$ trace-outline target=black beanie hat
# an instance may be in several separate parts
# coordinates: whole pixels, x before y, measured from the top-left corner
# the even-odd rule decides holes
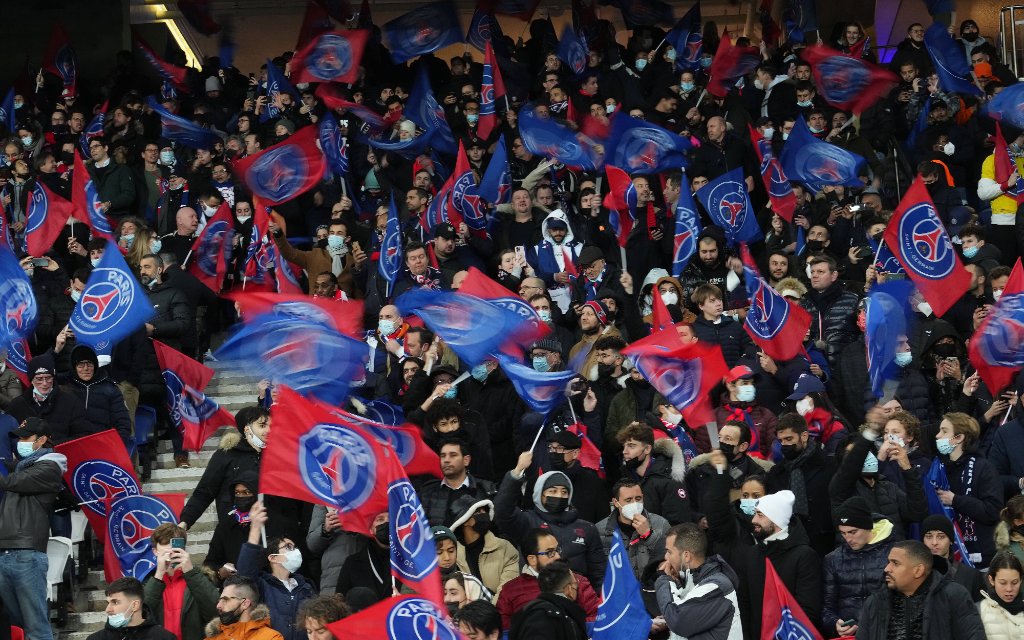
[[[939,514],[933,514],[928,516],[922,521],[920,529],[922,537],[930,531],[939,531],[945,534],[951,541],[954,540],[954,530],[952,521],[946,516]]]
[[[839,526],[850,526],[865,530],[871,530],[873,527],[873,520],[870,508],[867,502],[864,498],[858,496],[849,498],[841,504],[837,512]]]

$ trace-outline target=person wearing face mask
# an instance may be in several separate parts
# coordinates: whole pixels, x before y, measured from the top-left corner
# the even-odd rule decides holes
[[[894,358],[895,369],[893,376],[897,385],[892,394],[900,399],[903,409],[916,416],[922,422],[925,432],[933,432],[938,418],[934,408],[935,399],[928,381],[917,363],[906,335],[897,336]],[[870,385],[865,384],[862,396],[864,411],[878,403],[878,398],[871,392]],[[962,380],[955,385],[962,388]]]
[[[489,358],[470,369],[471,378],[460,383],[459,387],[462,391],[462,401],[467,410],[475,412],[481,416],[484,424],[488,425],[495,467],[510,468],[515,465],[514,433],[528,409],[518,395],[514,386],[495,359]]]
[[[442,478],[438,480],[432,479],[423,483],[417,491],[426,516],[432,524],[450,526],[463,512],[453,512],[453,504],[463,498],[468,498],[474,502],[487,500],[496,493],[496,486],[489,481],[480,479],[469,473],[468,468],[472,459],[470,448],[461,438],[445,435],[440,438],[439,456]]]
[[[740,499],[745,479],[752,476],[763,476],[775,465],[768,460],[752,456],[751,452],[757,452],[752,443],[752,431],[744,420],[732,419],[721,423],[719,430],[719,449],[693,458],[687,466],[685,481],[695,509],[702,512],[710,507],[706,503],[707,476],[718,473],[719,463],[732,482],[727,501],[733,504]],[[717,454],[719,451],[724,458],[724,463]]]
[[[107,367],[101,367],[96,353],[92,348],[84,344],[77,344],[72,350],[69,358],[71,375],[65,388],[71,392],[85,408],[87,421],[90,425],[92,433],[98,433],[110,428],[115,428],[128,450],[133,443],[131,422],[122,393],[114,382],[109,379]],[[109,359],[105,359],[104,364],[109,363]]]
[[[938,459],[945,471],[949,481],[949,490],[935,489],[942,505],[952,507],[971,561],[975,566],[989,562],[995,551],[993,536],[1003,502],[1003,487],[998,473],[991,463],[979,453],[977,445],[980,435],[980,427],[974,418],[963,413],[953,412],[944,415],[936,435],[936,448]]]
[[[573,484],[573,494],[570,503],[577,511],[578,517],[589,522],[597,522],[609,514],[609,502],[608,485],[594,470],[582,464],[581,457],[583,442],[580,436],[566,428],[572,417],[564,416],[551,416],[546,436],[547,444],[546,451],[542,450],[538,458],[538,467],[563,472]],[[527,484],[527,495],[532,495],[532,490],[536,480],[532,479]]]
[[[67,471],[67,458],[62,454],[54,452],[50,438],[51,428],[44,419],[30,418],[22,421],[19,427],[10,432],[11,438],[16,438],[14,462],[4,461],[6,473],[0,475],[0,488],[4,493],[0,500],[0,589],[4,596],[4,606],[14,622],[23,628],[30,639],[52,640],[53,636],[49,621],[46,552],[50,529],[50,519],[57,496],[63,486],[62,475]]]
[[[143,580],[144,604],[153,615],[154,620],[181,640],[202,640],[204,636],[204,626],[209,620],[217,618],[218,591],[211,578],[202,568],[194,565],[192,555],[184,548],[172,547],[172,540],[181,539],[187,544],[187,532],[182,528],[169,522],[155,528],[148,538],[156,558],[156,568]]]
[[[724,380],[726,389],[720,399],[721,405],[715,409],[715,420],[721,425],[730,420],[736,420],[744,422],[750,430],[753,439],[750,444],[749,456],[769,458],[774,441],[777,416],[757,401],[758,388],[755,382],[756,377],[754,371],[746,365],[739,365],[732,368]],[[704,443],[707,436],[706,430],[698,430],[697,435],[698,441],[694,443],[703,451],[710,450],[710,443]]]
[[[444,597],[445,606],[449,617],[454,617],[458,611],[471,602],[489,602],[493,595],[483,585],[476,576],[462,571],[454,571],[443,579]]]
[[[88,636],[86,640],[175,640],[176,636],[157,623],[144,605],[144,591],[142,583],[135,578],[128,576],[116,580],[108,584],[105,591],[107,605],[105,609],[106,621],[104,628]]]
[[[580,519],[576,508],[571,505],[573,486],[566,474],[560,471],[549,471],[540,475],[534,484],[532,496],[533,507],[528,510],[521,509],[518,504],[522,494],[522,484],[526,478],[526,471],[533,463],[533,451],[524,451],[519,457],[516,467],[505,475],[494,502],[495,523],[511,541],[521,544],[531,529],[544,525],[556,539],[561,548],[560,556],[578,572],[586,576],[592,584],[602,584],[607,562],[596,527],[590,522]]]
[[[27,376],[30,384],[28,389],[8,405],[7,413],[20,422],[33,418],[45,419],[49,426],[49,441],[53,444],[60,444],[92,432],[92,428],[87,416],[84,404],[73,394],[56,385],[56,371],[53,354],[45,353],[33,358],[28,364]]]
[[[868,424],[863,427],[859,436],[851,435],[847,444],[843,446],[837,454],[837,467],[829,485],[829,494],[834,507],[853,497],[863,498],[872,512],[880,514],[894,527],[893,540],[904,539],[907,528],[913,523],[919,522],[928,515],[928,503],[924,493],[920,471],[911,463],[906,448],[887,446],[886,458],[897,463],[903,480],[903,488],[888,480],[886,476],[878,474],[879,460],[875,453],[880,425]]]
[[[353,554],[346,559],[339,573],[335,592],[345,596],[354,588],[362,587],[370,590],[378,601],[391,597],[393,590],[392,579],[390,571],[389,532],[389,516],[387,512],[382,512],[374,517],[369,523],[369,539],[364,550]]]
[[[463,495],[452,503],[449,513],[456,518],[452,521],[451,528],[460,543],[457,547],[457,566],[461,572],[480,581],[487,592],[497,593],[503,585],[517,576],[519,572],[519,553],[510,542],[497,536],[491,531],[493,523],[494,507],[490,500],[476,500],[473,496]]]
[[[596,524],[605,552],[609,554],[614,538],[613,533],[617,528],[625,545],[633,573],[639,580],[648,565],[664,556],[666,536],[671,526],[665,518],[646,509],[643,500],[643,492],[641,486],[635,480],[621,479],[611,488],[613,512]]]
[[[217,574],[218,579],[223,580],[236,574],[235,562],[244,542],[248,539],[251,520],[250,515],[258,495],[258,472],[246,470],[241,472],[231,480],[232,484],[233,507],[223,519],[218,520],[203,564]]]
[[[544,280],[552,300],[564,311],[569,308],[572,297],[571,285],[573,276],[579,275],[578,263],[584,244],[575,238],[573,230],[569,224],[567,215],[560,209],[555,209],[542,221],[541,230],[543,239],[527,254],[532,260],[536,276]]]
[[[283,636],[284,640],[304,640],[305,628],[296,624],[301,604],[317,594],[313,584],[298,572],[303,563],[302,552],[293,541],[286,537],[271,538],[264,549],[261,545],[261,532],[268,520],[267,511],[262,502],[256,501],[249,512],[250,524],[247,541],[243,544],[238,555],[237,566],[238,575],[252,579],[258,586],[260,599],[269,610],[271,627]]]
[[[181,209],[186,207],[191,208],[194,203],[194,197],[190,192],[190,187],[186,178],[179,172],[172,168],[169,171],[165,189],[161,194],[157,202],[154,215],[149,221],[157,231],[161,238],[176,231],[176,213]]]
[[[218,616],[206,625],[206,636],[212,640],[283,640],[283,636],[271,626],[271,614],[269,608],[260,602],[258,585],[253,579],[237,576],[228,579],[225,583],[216,607]],[[304,627],[301,634],[305,635]]]
[[[621,468],[622,477],[637,481],[643,489],[644,497],[643,501],[647,509],[663,516],[673,525],[694,520],[688,493],[684,485],[685,462],[679,445],[671,438],[655,438],[653,429],[646,424],[634,422],[621,431],[615,439],[621,446],[623,464]]]
[[[792,392],[786,399],[792,403],[792,407],[806,422],[810,436],[820,443],[827,455],[834,455],[842,435],[848,430],[827,395],[824,384],[816,376],[802,373],[794,384]]]
[[[489,431],[479,413],[464,408],[457,399],[445,397],[447,393],[440,390],[447,388],[449,393],[457,389],[447,382],[439,382],[431,399],[429,408],[425,411],[417,410],[406,414],[408,420],[423,426],[425,443],[435,451],[440,452],[440,443],[449,438],[457,438],[468,444],[470,460],[465,462],[475,477],[491,480],[497,480],[496,474],[492,459],[494,449],[491,445]],[[454,379],[453,370],[446,366],[442,366],[438,379]]]
[[[275,243],[284,259],[299,266],[311,274],[329,271],[339,278],[339,288],[350,298],[359,298],[363,296],[355,285],[355,275],[362,271],[368,256],[359,246],[358,242],[353,243],[347,229],[347,225],[340,221],[333,221],[328,227],[328,234],[323,247],[318,244],[307,251],[296,249],[287,239],[283,219],[275,215],[269,228]],[[312,294],[313,283],[311,279],[307,287],[307,293]]]
[[[147,335],[166,344],[190,357],[194,356],[196,328],[195,313],[184,291],[165,281],[163,276],[164,262],[158,255],[148,254],[140,261],[139,269],[140,281],[147,289],[147,296],[157,313],[145,325]]]

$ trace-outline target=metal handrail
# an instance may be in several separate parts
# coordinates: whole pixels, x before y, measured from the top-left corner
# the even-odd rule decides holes
[[[1000,52],[1003,63],[1009,66],[1014,76],[1019,77],[1022,65],[1018,49],[1017,36],[1015,27],[1019,25],[1024,26],[1024,5],[1013,5],[1000,8],[999,25]],[[1009,34],[1006,33],[1009,26]]]

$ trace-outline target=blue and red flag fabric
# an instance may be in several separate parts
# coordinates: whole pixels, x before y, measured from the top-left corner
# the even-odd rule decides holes
[[[477,190],[480,197],[486,202],[492,205],[506,204],[510,200],[512,183],[509,167],[505,137],[501,136],[498,140],[493,154],[481,179]]]
[[[26,338],[32,335],[38,321],[38,308],[31,281],[9,246],[0,244],[0,308],[3,312],[4,321],[0,328],[0,338],[5,344],[11,341]]]
[[[889,71],[860,58],[844,54],[823,45],[813,45],[802,50],[801,57],[812,65],[813,74],[818,91],[829,104],[844,110],[861,113],[875,103],[899,82],[899,78]]]
[[[219,135],[209,129],[203,127],[185,118],[170,113],[150,95],[147,99],[147,105],[159,116],[162,129],[162,136],[172,141],[193,149],[213,149],[215,144],[222,141]]]
[[[971,275],[962,265],[943,224],[919,175],[904,196],[889,222],[883,237],[897,259],[938,317],[943,316],[970,287]]]
[[[291,294],[260,292],[240,292],[236,291],[224,296],[237,303],[243,317],[268,313],[276,313],[295,316],[299,318],[313,318],[327,325],[333,330],[352,337],[361,337],[365,334],[362,327],[363,303],[357,300],[344,301],[312,297],[302,294]]]
[[[1009,385],[1016,374],[1024,365],[1024,270],[1019,258],[1012,271],[1000,298],[991,309],[969,342],[969,359],[995,398]]]
[[[865,163],[864,158],[830,143],[819,140],[812,135],[803,117],[799,115],[781,154],[782,167],[789,180],[806,185],[817,191],[828,185],[841,185],[861,188],[864,184],[860,177],[860,171]]]
[[[547,158],[552,158],[571,167],[579,167],[589,171],[595,170],[600,166],[599,155],[596,148],[597,142],[584,134],[575,132],[551,119],[542,119],[535,115],[528,104],[519,111],[519,130],[523,144],[531,153]]]
[[[676,23],[666,36],[666,40],[674,49],[676,53],[675,65],[677,70],[696,70],[700,68],[703,51],[703,27],[701,19],[700,4],[699,0]]]
[[[761,615],[761,640],[773,640],[777,638],[798,638],[802,640],[822,640],[822,636],[793,597],[780,577],[769,558],[765,558],[765,577],[763,605]]]
[[[937,490],[950,491],[950,486],[946,470],[940,457],[936,456],[932,461],[930,468],[922,478],[925,496],[928,502],[929,513],[943,515],[953,523],[954,537],[952,548],[954,559],[970,567],[975,567],[966,546],[961,519],[963,517],[955,511],[952,506],[945,506],[938,497]]]
[[[1016,83],[1002,89],[999,93],[995,94],[985,108],[985,112],[994,119],[1009,123],[1018,128],[1024,128],[1024,83]]]
[[[64,88],[69,91],[71,95],[76,95],[77,73],[77,57],[68,37],[62,25],[54,24],[50,39],[42,60],[42,70],[47,71],[57,76],[61,79]]]
[[[675,407],[682,413],[689,425],[705,424],[714,420],[714,414],[710,399],[711,392],[728,372],[719,346],[700,342],[682,343],[674,326],[634,342],[621,352],[625,355],[633,357],[638,370],[645,379]]]
[[[442,338],[447,346],[465,363],[474,365],[482,362],[508,342],[522,343],[535,341],[538,331],[531,323],[526,323],[518,312],[503,305],[466,294],[424,289],[411,289],[394,301],[404,315],[412,313],[420,317],[428,327]]]
[[[410,91],[403,114],[426,132],[417,143],[424,145],[428,142],[434,148],[441,153],[450,154],[455,154],[458,148],[455,138],[446,119],[444,109],[437,101],[432,90],[427,72],[426,65],[420,65],[419,71]]]
[[[479,5],[493,14],[511,16],[516,17],[524,21],[529,22],[534,14],[541,0],[480,0]]]
[[[761,61],[761,57],[757,48],[750,46],[739,47],[733,44],[727,32],[724,32],[710,68],[707,92],[713,96],[723,98],[728,94],[738,79],[754,70]]]
[[[25,231],[28,254],[39,258],[51,250],[55,241],[74,212],[74,207],[71,202],[54,193],[40,181],[36,181],[27,203],[27,221]]]
[[[673,23],[674,19],[673,9],[670,5],[660,0],[602,0],[601,4],[614,6],[620,10],[624,23],[629,30],[639,27]]]
[[[258,288],[272,289],[269,270],[273,267],[276,254],[279,253],[269,232],[269,225],[271,221],[271,209],[259,196],[253,196],[253,224],[246,252],[243,273],[243,289],[249,289],[250,282]],[[209,280],[216,280],[216,275]],[[219,241],[218,237],[210,239]]]
[[[249,372],[285,385],[301,393],[315,397],[328,404],[338,404],[347,396],[351,383],[361,377],[368,350],[366,343],[350,337],[337,330],[331,321],[323,316],[303,317],[278,311],[254,315],[245,319],[245,324],[235,330],[218,350],[215,356],[232,366],[241,366]]]
[[[295,48],[296,53],[311,42],[318,36],[334,29],[334,24],[328,12],[323,3],[312,0],[307,0],[306,5]],[[343,22],[347,19],[343,18],[339,21]]]
[[[877,257],[874,262],[874,267],[878,273],[897,274],[905,274],[906,272],[883,240],[881,243],[877,242],[872,238],[868,238],[868,245]],[[802,231],[802,226],[797,228]]]
[[[497,115],[496,102],[498,98],[506,93],[499,66],[490,42],[485,45],[485,53],[482,78],[480,108],[477,135],[484,140],[488,140],[492,132],[497,126]]]
[[[397,207],[393,196],[389,208],[388,218],[384,236],[380,248],[380,254],[378,262],[378,275],[388,283],[387,297],[389,298],[396,279],[402,268],[403,258],[401,229]]]
[[[186,262],[188,263],[187,270],[202,281],[206,286],[216,293],[220,292],[229,270],[232,255],[234,232],[234,221],[227,203],[223,201],[217,211],[194,241]]]
[[[770,357],[778,361],[790,360],[802,352],[804,338],[811,324],[811,316],[806,310],[782,296],[765,281],[758,272],[747,248],[744,244],[741,249],[744,266],[744,280],[750,306],[744,322],[744,328],[753,341]]]
[[[618,527],[613,527],[613,535],[601,592],[601,598],[593,628],[592,640],[645,640],[649,635],[652,625],[652,619],[645,606],[639,582],[632,571],[630,560]]]
[[[498,356],[498,360],[502,369],[523,401],[533,410],[545,416],[567,401],[566,389],[570,381],[578,375],[575,371],[539,372],[506,356]]]
[[[189,88],[186,82],[187,69],[170,63],[160,58],[150,46],[136,34],[132,34],[135,46],[146,60],[153,68],[157,73],[161,80],[171,83],[175,89],[182,91],[188,92]]]
[[[586,41],[575,31],[571,25],[566,25],[558,44],[556,52],[557,57],[567,65],[567,69],[575,76],[581,76],[587,67],[588,59],[588,50]]]
[[[303,289],[299,280],[299,276],[293,266],[284,259],[280,251],[276,251],[276,246],[273,254],[274,274],[277,286],[277,292],[285,294],[298,294],[303,293]]]
[[[387,489],[391,482],[405,475],[395,453],[354,420],[344,418],[316,403],[308,401],[286,386],[281,386],[277,402],[270,408],[275,427],[271,432],[261,458],[259,485],[265,493],[297,499],[337,509],[344,530],[372,537],[371,523],[378,514],[388,511]]]
[[[349,101],[342,89],[335,85],[329,84],[322,84],[317,87],[316,92],[317,97],[321,98],[329,109],[343,109],[355,115],[362,121],[366,129],[362,132],[368,135],[377,135],[385,129],[386,125],[381,115],[371,109],[365,105]]]
[[[401,595],[388,598],[336,622],[327,623],[326,626],[335,638],[380,638],[384,640],[408,640],[412,638],[429,638],[439,640],[458,640],[463,637],[450,620],[444,608],[427,599],[414,595]]]
[[[114,345],[140,328],[156,314],[144,291],[113,241],[108,240],[102,257],[92,272],[70,317],[69,326],[79,343],[90,346],[98,354],[109,355]]]
[[[363,52],[371,32],[361,29],[337,31],[320,34],[294,55],[291,64],[292,80],[297,83],[308,82],[330,82],[351,83],[356,81]]]
[[[90,140],[103,134],[104,128],[105,117],[108,107],[109,101],[105,101],[83,131],[79,139],[79,148],[83,158],[90,158],[89,145]]]
[[[478,6],[474,11],[466,37],[466,42],[484,54],[487,42],[493,43],[498,42],[503,36],[500,25],[492,13]]]
[[[236,161],[235,168],[253,194],[259,196],[272,206],[291,200],[312,188],[322,179],[326,166],[324,155],[317,147],[318,129],[310,125],[299,130],[284,140],[258,153]]]
[[[166,387],[166,404],[171,421],[183,436],[183,448],[188,451],[200,451],[206,440],[222,426],[234,426],[233,416],[211,399],[207,398],[203,392],[213,375],[214,370],[154,339],[153,345]]]
[[[606,147],[610,153],[606,157],[606,163],[622,169],[631,174],[651,174],[674,169],[684,168],[690,163],[686,155],[692,147],[690,141],[659,126],[630,116],[624,113],[619,113],[613,117],[611,132]]]
[[[363,401],[363,413],[365,417],[377,423],[387,426],[399,427],[405,423],[404,411],[401,406],[396,405],[382,399]],[[408,471],[408,464],[403,457],[403,465],[411,475],[418,473]],[[421,434],[421,430],[417,427],[414,427],[417,434]],[[395,445],[396,451],[400,448]],[[432,473],[430,470],[423,473]]]
[[[522,347],[527,348],[534,342],[548,335],[552,329],[540,319],[535,310],[521,297],[487,276],[475,267],[470,267],[460,289],[460,293],[476,297],[502,307],[518,315],[521,322],[525,322],[531,325],[531,330],[523,336],[523,340],[517,343]],[[502,351],[506,353],[513,353],[507,343]]]
[[[7,351],[6,363],[14,372],[24,387],[29,387],[29,382],[27,374],[28,362],[31,358],[28,344],[26,339],[9,339],[5,343],[5,347]]]
[[[690,191],[689,182],[684,171],[681,181],[679,197],[676,204],[674,224],[674,242],[672,272],[674,277],[679,278],[693,256],[697,251],[697,239],[702,229],[700,218],[693,195]],[[659,299],[661,296],[652,296]]]
[[[403,63],[414,57],[433,52],[452,44],[462,42],[462,31],[454,3],[449,0],[443,0],[421,6],[386,23],[381,30],[391,51],[392,60],[397,64]]]
[[[75,153],[72,176],[72,203],[76,210],[76,219],[82,220],[89,227],[92,237],[97,237],[105,239],[114,239],[112,226],[104,211],[100,207],[101,200],[96,187],[81,157]]]
[[[367,144],[375,148],[394,153],[411,160],[426,153],[428,146],[432,145],[436,134],[429,131],[421,135],[404,140],[398,138],[376,137],[363,136],[362,140]]]
[[[432,229],[434,225],[445,222],[450,222],[458,229],[458,222],[462,222],[458,218],[459,214],[454,211],[451,200],[453,185],[453,179],[451,176],[431,200],[424,214],[426,221],[424,228],[428,230]]]
[[[134,577],[142,582],[156,567],[157,561],[151,539],[152,532],[162,524],[175,524],[180,521],[180,514],[184,506],[186,494],[182,493],[167,494],[124,495],[111,502],[104,532],[105,545],[104,564],[106,581],[110,582],[121,577]]]
[[[328,112],[320,119],[318,133],[318,137],[321,149],[328,163],[329,168],[334,175],[344,179],[348,173],[348,160],[345,147],[347,143],[340,131],[337,119],[333,112]]]
[[[213,35],[221,30],[221,26],[216,22],[212,15],[211,8],[211,0],[178,0],[177,6],[189,24],[199,32],[207,36]]]
[[[636,221],[638,204],[638,197],[636,189],[630,176],[620,168],[610,165],[606,165],[605,170],[608,181],[609,189],[603,200],[603,205],[608,211],[609,223],[616,235],[617,241],[620,247],[625,247]]]
[[[936,21],[925,31],[924,40],[926,49],[932,61],[934,69],[939,79],[939,84],[943,91],[968,95],[983,96],[984,92],[974,81],[971,67],[964,53],[963,46],[956,42],[948,33],[947,26]]]
[[[462,142],[460,140],[455,168],[452,176],[451,199],[452,208],[475,235],[485,235],[488,221],[483,202],[479,195],[475,175],[466,155]]]
[[[791,223],[796,207],[796,198],[789,180],[782,168],[781,162],[774,155],[771,142],[767,140],[753,127],[748,125],[752,144],[759,160],[761,177],[771,203],[771,209],[786,221]]]
[[[1007,143],[1002,133],[1000,123],[996,120],[995,127],[995,145],[993,151],[994,159],[995,181],[1000,184],[1007,184],[1009,176],[1017,169],[1015,159],[1011,156]],[[1005,191],[1005,195],[1013,198],[1019,203],[1024,202],[1024,181],[1017,180],[1013,186]]]
[[[868,295],[865,310],[865,343],[869,378],[874,396],[878,398],[891,398],[895,390],[894,382],[898,383],[903,370],[895,361],[898,343],[910,335],[910,321],[913,316],[908,304],[914,286],[907,280],[895,280],[872,286]]]
[[[282,71],[269,58],[266,62],[266,73],[267,77],[263,95],[267,99],[259,118],[261,123],[274,120],[280,117],[282,112],[275,104],[276,97],[283,92],[292,96],[293,100],[297,102],[301,96]]]
[[[761,240],[763,236],[757,222],[747,191],[742,168],[736,168],[716,178],[700,189],[695,194],[715,224],[723,229],[729,246],[734,246],[740,242],[754,243]]]
[[[427,518],[417,493],[407,477],[403,476],[390,482],[387,488],[389,523],[389,544],[391,575],[439,606],[444,605],[444,593],[431,524]]]
[[[75,496],[98,538],[103,539],[106,528],[107,509],[110,501],[126,496],[142,495],[142,486],[135,474],[133,465],[123,441],[115,430],[109,429],[57,445],[53,449],[67,457],[67,469],[64,474],[64,480]]]
[[[15,91],[13,85],[8,91],[3,101],[0,101],[0,122],[9,132],[13,132],[16,122],[16,112],[14,104],[14,99]]]
[[[401,465],[408,476],[423,475],[430,475],[438,478],[442,477],[438,455],[423,440],[422,429],[413,424],[407,423],[393,425],[352,413],[333,407],[328,407],[331,412],[356,423],[378,439],[381,444],[391,448],[397,456]],[[375,412],[372,406],[374,402],[363,403],[368,412],[379,416],[379,412]]]

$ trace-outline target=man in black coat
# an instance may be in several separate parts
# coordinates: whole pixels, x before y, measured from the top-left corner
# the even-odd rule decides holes
[[[135,205],[136,189],[131,170],[126,166],[113,162],[108,153],[109,149],[106,137],[98,136],[90,139],[89,144],[90,162],[85,166],[98,193],[99,207],[102,213],[117,221],[132,213],[131,209]]]
[[[196,343],[186,346],[197,354],[204,354],[209,347],[209,334],[219,328],[219,299],[216,293],[194,275],[182,269],[174,253],[161,253],[160,257],[164,264],[162,279],[170,286],[184,293],[186,301],[190,306],[192,314],[195,319],[196,333]]]
[[[496,488],[493,483],[475,477],[467,471],[471,458],[469,445],[459,437],[442,436],[439,442],[439,456],[442,479],[432,479],[421,485],[418,491],[425,513],[431,525],[440,525],[449,526],[458,516],[450,512],[450,507],[459,498],[468,494],[474,501],[491,500],[496,493]]]
[[[78,344],[71,351],[70,358],[71,376],[66,387],[84,406],[91,433],[97,433],[113,427],[125,443],[126,449],[130,450],[133,441],[131,427],[131,421],[123,396],[115,383],[108,378],[106,368],[101,368],[96,353],[88,345]]]
[[[110,582],[105,591],[107,605],[105,611],[108,620],[104,628],[89,635],[86,640],[121,640],[128,637],[134,640],[173,640],[177,637],[155,621],[144,603],[144,590],[142,584],[136,578],[128,576]],[[115,620],[118,626],[114,626]]]
[[[142,284],[149,288],[148,298],[157,314],[145,325],[148,336],[160,341],[190,357],[194,356],[195,334],[195,321],[188,301],[182,291],[163,281],[162,273],[164,265],[159,256],[150,254],[140,260],[140,277]]]
[[[515,466],[516,453],[513,442],[513,435],[526,409],[510,380],[494,359],[489,359],[471,369],[472,377],[459,385],[459,389],[464,405],[467,409],[477,411],[483,418],[489,432],[492,450],[492,461],[495,468],[503,472]]]
[[[541,569],[537,578],[541,594],[513,617],[509,638],[511,640],[583,640],[587,639],[585,611],[575,601],[579,585],[576,577],[565,562],[555,561]]]
[[[839,354],[846,345],[854,341],[858,334],[856,323],[859,299],[856,293],[846,290],[838,280],[838,269],[836,259],[822,253],[809,259],[811,288],[803,299],[804,307],[812,315],[811,333],[812,339],[826,342],[826,354],[833,367]]]
[[[580,459],[583,444],[580,437],[559,424],[553,424],[548,427],[547,438],[547,463],[540,461],[541,468],[563,472],[570,480],[574,488],[571,503],[576,509],[580,518],[589,522],[597,523],[609,515],[610,496],[607,483],[593,470],[581,464]],[[526,495],[531,495],[534,480],[528,484]]]
[[[41,418],[49,424],[49,441],[56,445],[93,432],[87,419],[85,407],[77,397],[55,386],[55,367],[53,355],[48,352],[34,358],[29,362],[27,374],[30,382],[30,387],[25,393],[11,401],[6,411],[20,423],[31,417]]]
[[[348,599],[350,591],[356,588],[368,589],[375,596],[370,603],[377,602],[391,596],[393,590],[390,572],[389,531],[389,515],[386,511],[376,515],[370,523],[372,538],[363,551],[355,553],[347,558],[341,569],[335,592]]]

